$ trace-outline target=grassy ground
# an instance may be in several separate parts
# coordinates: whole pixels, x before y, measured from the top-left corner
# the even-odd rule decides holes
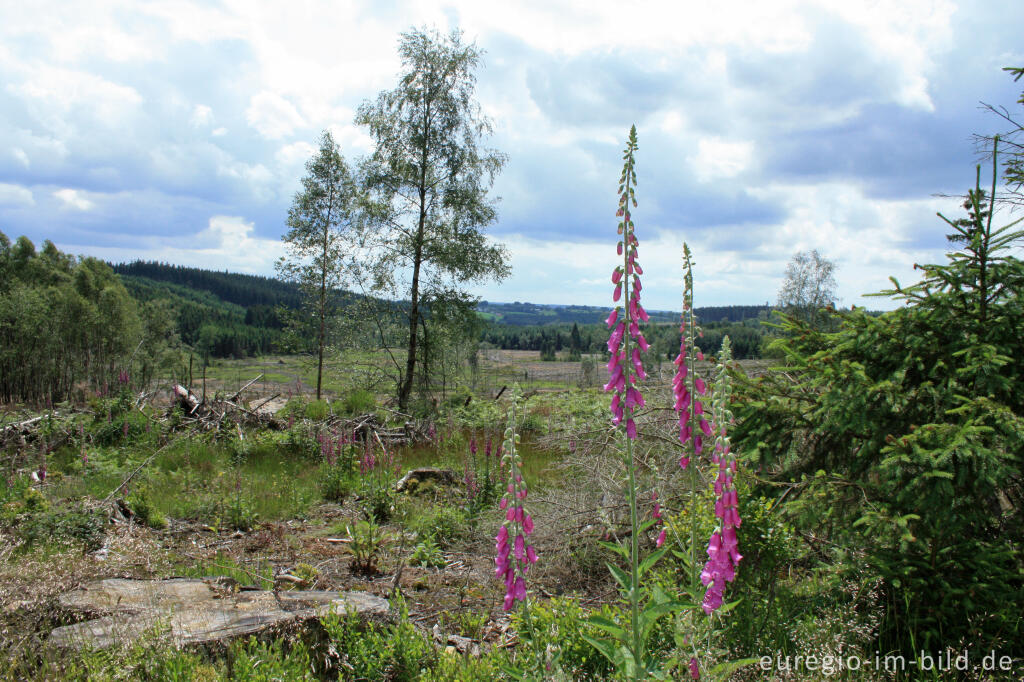
[[[338,629],[333,646],[362,651],[351,664],[317,674],[350,679],[497,679],[500,665],[531,657],[523,624],[500,609],[505,588],[494,579],[494,539],[501,521],[496,501],[505,484],[495,450],[504,430],[511,389],[494,401],[495,390],[479,390],[442,406],[447,411],[432,425],[433,440],[384,452],[371,443],[372,467],[364,445],[344,442],[350,432],[345,422],[304,420],[309,409],[292,403],[290,428],[240,431],[231,426],[206,434],[173,428],[173,418],[152,409],[147,416],[117,398],[98,402],[23,451],[6,453],[11,473],[0,507],[0,642],[13,663],[0,671],[13,678],[122,679],[299,679],[311,669],[300,645],[279,640],[241,645],[215,654],[153,649],[151,671],[130,642],[121,653],[93,660],[88,652],[58,662],[38,660],[48,632],[71,617],[55,603],[60,591],[98,577],[230,576],[242,584],[268,588],[282,572],[304,578],[303,589],[357,589],[392,598],[400,594],[408,630],[392,629],[353,643]],[[532,539],[541,558],[528,577],[538,623],[562,649],[570,679],[602,679],[607,665],[583,639],[588,609],[612,609],[618,599],[606,563],[616,559],[600,542],[622,533],[621,460],[609,435],[607,399],[600,391],[571,389],[574,363],[545,363],[499,353],[480,364],[501,383],[519,371],[537,376],[518,423],[529,507],[537,525]],[[860,647],[866,609],[860,601],[838,601],[837,594],[849,588],[833,574],[811,569],[806,547],[772,523],[764,501],[744,500],[751,565],[772,556],[772,594],[748,591],[750,607],[735,609],[733,634],[711,656],[734,658],[767,646],[794,651],[801,640]],[[675,462],[672,415],[652,408],[640,419],[646,445],[639,449],[645,499],[656,489],[670,524],[688,525],[691,511],[680,503],[686,484]],[[277,392],[297,376],[296,390],[308,391],[307,370],[296,357],[219,363],[207,371],[208,390],[234,390],[263,371],[266,383],[252,388],[256,394]],[[425,465],[453,470],[456,485],[421,484],[397,494],[393,482],[405,471]],[[484,656],[447,658],[434,648],[432,631],[473,638],[484,650]],[[358,562],[353,549],[368,518],[381,528],[368,562]],[[129,523],[111,524],[102,501],[112,494],[135,513]],[[669,556],[652,576],[669,588],[679,582],[680,563]],[[668,382],[653,372],[647,392],[652,405],[668,401]],[[46,482],[32,484],[27,477],[48,445]],[[257,659],[278,671],[260,678],[247,667]],[[699,518],[704,538],[712,522],[710,504],[703,507]],[[349,376],[329,384],[343,395],[354,388]],[[395,652],[422,652],[412,663]],[[660,643],[667,655],[675,646],[670,637]],[[324,441],[339,445],[325,456]],[[121,483],[143,464],[129,485]]]

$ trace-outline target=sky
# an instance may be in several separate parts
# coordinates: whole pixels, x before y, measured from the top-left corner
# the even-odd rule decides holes
[[[615,256],[616,190],[629,125],[638,128],[636,230],[648,309],[679,310],[682,294],[682,243],[695,252],[695,306],[773,303],[793,253],[813,249],[836,262],[839,304],[891,309],[896,303],[862,295],[887,288],[889,276],[916,282],[913,264],[943,261],[947,234],[935,212],[960,217],[959,195],[972,185],[978,156],[971,133],[997,133],[1000,121],[979,106],[983,102],[1015,109],[1022,89],[1001,67],[1024,66],[1024,3],[980,0],[784,0],[633,2],[531,0],[505,3],[318,0],[191,2],[186,0],[57,2],[0,0],[0,232],[117,262],[141,259],[270,276],[281,253],[286,214],[322,130],[331,130],[350,163],[372,152],[372,140],[353,120],[359,104],[398,84],[400,33],[418,27],[461,31],[485,53],[477,77],[477,100],[495,128],[486,144],[509,155],[493,190],[500,216],[487,233],[511,252],[512,275],[504,281],[472,284],[471,291],[489,301],[609,305]]]

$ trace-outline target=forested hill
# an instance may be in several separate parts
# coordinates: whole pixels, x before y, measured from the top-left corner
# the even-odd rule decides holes
[[[131,263],[111,264],[114,271],[121,275],[144,278],[156,282],[166,282],[183,288],[207,292],[224,302],[236,304],[247,310],[256,306],[299,308],[303,296],[296,284],[269,277],[215,271],[148,261],[136,261]],[[516,326],[533,326],[551,324],[592,324],[601,322],[607,317],[610,306],[549,305],[524,302],[502,303],[481,301],[477,309],[481,316],[494,323]],[[739,322],[766,316],[771,307],[766,304],[699,307],[695,311],[701,323],[722,322]],[[648,311],[652,322],[678,322],[680,311]]]
[[[498,303],[483,301],[478,306],[479,313],[492,322],[515,326],[533,326],[551,324],[592,324],[605,321],[611,306],[548,305],[518,302],[510,303]],[[746,305],[699,307],[694,311],[701,323],[722,322],[739,322],[766,316],[771,308],[766,305]],[[648,311],[652,322],[679,322],[680,311]]]
[[[303,301],[298,285],[267,277],[214,271],[154,262],[136,262],[110,265],[118,273],[131,296],[142,304],[163,300],[183,342],[207,357],[234,357],[300,350],[294,344],[314,335],[290,334],[291,345],[285,344],[286,309],[298,309]],[[579,325],[580,350],[598,352],[605,341],[600,341],[609,306],[547,305],[524,302],[502,303],[483,301],[478,306],[478,314],[489,322],[481,339],[500,348],[542,350],[549,347],[556,353],[569,340],[572,325]],[[715,352],[722,333],[732,335],[736,357],[758,357],[763,331],[757,320],[768,318],[769,306],[740,305],[697,308],[696,314],[708,333],[709,352]],[[677,329],[680,313],[676,311],[648,311],[653,325],[648,337],[652,343],[665,336],[664,348],[678,347],[678,334],[671,331]],[[340,305],[350,303],[355,295],[345,292],[340,295]]]
[[[282,305],[289,308],[298,308],[301,303],[301,293],[297,285],[273,278],[252,275],[215,271],[148,261],[135,261],[130,263],[110,264],[115,272],[121,275],[140,277],[159,282],[166,282],[190,289],[209,292],[221,300],[247,308],[255,306],[273,306]]]

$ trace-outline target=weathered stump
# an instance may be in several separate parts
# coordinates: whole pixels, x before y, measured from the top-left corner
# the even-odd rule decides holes
[[[410,470],[395,485],[396,491],[401,492],[405,491],[410,488],[410,483],[414,478],[418,484],[428,480],[437,483],[452,485],[458,480],[454,471],[429,467],[423,467]]]

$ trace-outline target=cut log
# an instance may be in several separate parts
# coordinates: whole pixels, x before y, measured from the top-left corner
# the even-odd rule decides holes
[[[164,632],[176,646],[224,642],[242,636],[254,635],[273,627],[302,626],[331,613],[343,614],[352,609],[363,621],[388,622],[391,617],[388,600],[363,592],[303,591],[277,593],[263,590],[237,591],[214,580],[192,579],[147,580],[105,579],[60,596],[59,601],[64,608],[81,615],[98,616],[90,620],[54,629],[48,640],[50,645],[63,649],[83,647],[106,648],[136,640],[148,631]]]

